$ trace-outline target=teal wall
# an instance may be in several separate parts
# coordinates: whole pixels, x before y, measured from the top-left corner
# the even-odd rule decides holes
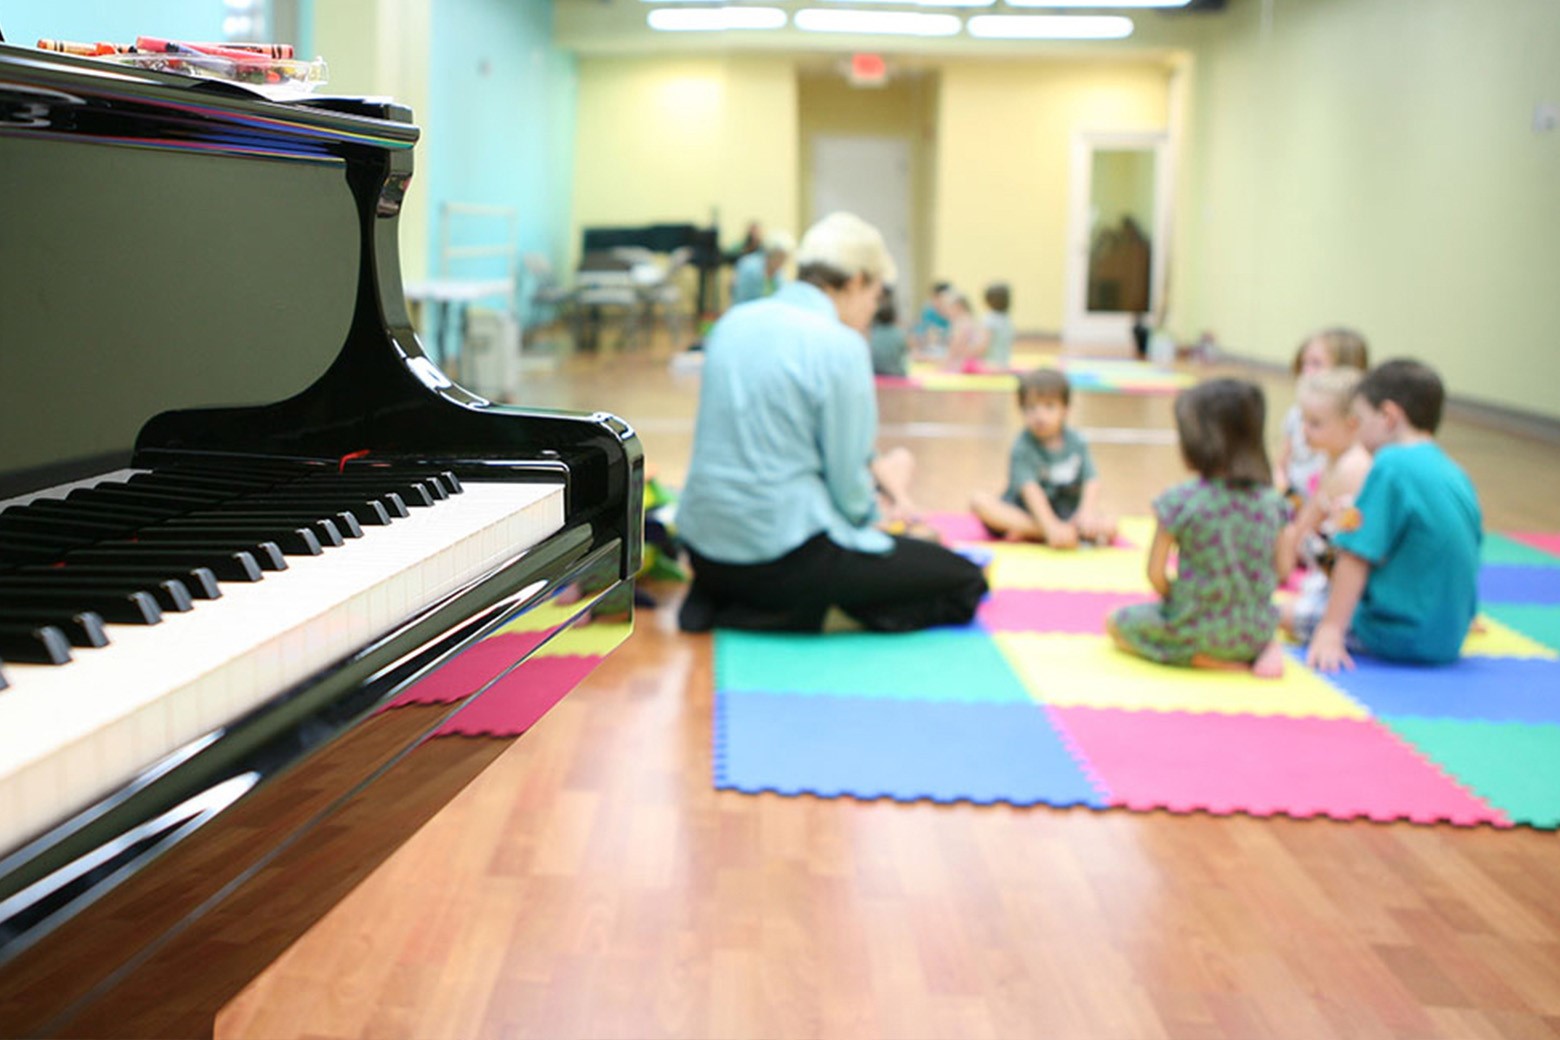
[[[221,0],[138,0],[133,4],[120,0],[8,0],[0,6],[0,25],[9,44],[32,46],[40,38],[54,38],[85,42],[132,42],[137,35],[144,35],[201,40],[221,40],[224,9]]]
[[[557,267],[568,254],[576,77],[574,58],[553,48],[551,0],[467,0],[457,4],[433,4],[429,66],[429,105],[418,162],[426,177],[429,193],[429,271],[438,271],[438,214],[446,201],[513,207],[518,211],[520,251],[543,254]],[[497,229],[481,229],[479,220],[457,222],[452,241],[489,245]],[[465,263],[452,273],[477,276],[503,273],[496,261]]]

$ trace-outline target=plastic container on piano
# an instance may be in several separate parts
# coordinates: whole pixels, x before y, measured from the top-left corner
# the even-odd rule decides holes
[[[121,65],[238,83],[261,94],[278,100],[304,96],[328,82],[328,68],[323,58],[316,58],[311,61],[268,57],[257,53],[252,56],[231,56],[188,51],[175,53],[136,51],[95,56],[101,60]]]

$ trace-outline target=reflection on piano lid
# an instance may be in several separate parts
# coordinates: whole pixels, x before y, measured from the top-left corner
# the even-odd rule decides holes
[[[217,1009],[553,703],[630,630],[631,587],[642,549],[643,460],[637,437],[620,418],[493,405],[455,385],[425,357],[406,318],[395,232],[417,134],[404,107],[337,97],[273,103],[234,86],[0,45],[0,511],[0,978],[0,1035],[208,1035]],[[589,656],[548,650],[606,623]]]

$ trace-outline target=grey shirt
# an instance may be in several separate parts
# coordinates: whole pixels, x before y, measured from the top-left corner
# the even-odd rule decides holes
[[[1055,452],[1049,449],[1027,429],[1023,430],[1015,441],[1010,454],[1009,485],[1003,496],[1004,500],[1016,505],[1023,505],[1020,491],[1024,484],[1033,482],[1038,484],[1059,519],[1068,520],[1078,511],[1085,483],[1098,475],[1086,443],[1071,427],[1063,427],[1063,445]]]

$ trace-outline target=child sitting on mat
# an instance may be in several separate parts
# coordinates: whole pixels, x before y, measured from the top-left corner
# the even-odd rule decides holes
[[[1148,559],[1148,578],[1162,602],[1121,607],[1109,616],[1107,630],[1120,649],[1157,662],[1202,668],[1250,670],[1260,677],[1276,678],[1283,673],[1282,651],[1274,639],[1279,614],[1271,602],[1278,580],[1277,538],[1286,520],[1286,505],[1274,487],[1264,443],[1265,401],[1260,387],[1245,381],[1217,378],[1181,393],[1174,409],[1183,460],[1198,476],[1164,491],[1152,503],[1158,525]],[[1178,552],[1177,575],[1172,581],[1167,570],[1172,551]]]
[[[1353,665],[1349,649],[1362,649],[1378,657],[1424,664],[1455,662],[1477,611],[1477,591],[1483,521],[1475,489],[1462,469],[1445,454],[1435,440],[1444,401],[1444,387],[1434,370],[1414,360],[1393,360],[1372,369],[1361,382],[1352,401],[1361,443],[1375,458],[1357,499],[1358,526],[1334,536],[1338,552],[1325,611],[1312,636],[1306,661],[1325,673]]]
[[[1315,372],[1302,378],[1296,395],[1308,446],[1327,461],[1313,493],[1279,537],[1280,574],[1287,575],[1298,562],[1305,568],[1296,599],[1280,607],[1280,626],[1298,642],[1306,642],[1320,620],[1327,601],[1330,574],[1334,560],[1333,535],[1358,525],[1354,502],[1371,466],[1371,455],[1357,440],[1358,421],[1351,412],[1352,398],[1364,374],[1355,369],[1342,367]]]
[[[1277,485],[1298,508],[1311,494],[1326,465],[1326,460],[1321,453],[1310,447],[1305,436],[1298,400],[1286,413],[1283,422],[1283,433],[1273,460]],[[1335,368],[1349,368],[1364,373],[1368,367],[1368,347],[1364,338],[1352,329],[1335,327],[1319,331],[1302,342],[1294,357],[1292,369],[1298,379]]]
[[[1116,521],[1100,509],[1100,482],[1086,442],[1067,422],[1071,388],[1064,373],[1044,367],[1020,376],[1017,398],[1026,424],[1010,450],[1009,485],[1001,497],[978,492],[971,500],[971,509],[994,536],[1043,542],[1057,548],[1074,548],[1082,541],[1109,544],[1116,535]]]

